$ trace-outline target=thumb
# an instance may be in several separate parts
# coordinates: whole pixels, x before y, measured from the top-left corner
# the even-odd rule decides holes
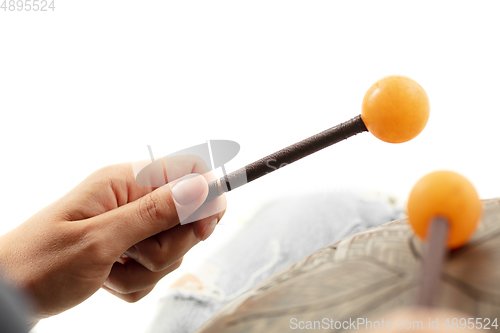
[[[103,242],[113,242],[114,247],[119,255],[132,246],[145,239],[175,226],[196,211],[203,203],[208,195],[208,184],[205,178],[198,174],[190,174],[161,187],[132,202],[90,219],[95,225],[101,238],[104,237]]]
[[[195,174],[189,174],[166,185],[170,188],[171,194],[178,217],[177,222],[182,222],[198,209],[204,202],[208,195],[209,189],[207,180],[202,175],[194,173]]]

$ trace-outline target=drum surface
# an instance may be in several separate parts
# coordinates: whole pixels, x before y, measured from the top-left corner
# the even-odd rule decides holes
[[[290,330],[293,321],[320,321],[326,318],[341,321],[359,318],[369,318],[380,312],[415,304],[420,276],[422,244],[414,235],[405,218],[373,228],[321,249],[273,275],[236,299],[221,310],[197,332],[281,332]],[[483,216],[477,231],[467,245],[451,252],[444,267],[437,306],[458,310],[477,318],[499,318],[500,312],[500,199],[483,200]],[[323,331],[333,332],[329,329]]]

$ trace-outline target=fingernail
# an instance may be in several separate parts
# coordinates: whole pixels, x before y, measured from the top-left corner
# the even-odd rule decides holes
[[[124,252],[125,255],[135,260],[138,259],[138,252],[135,246],[133,246],[128,249],[128,250]]]
[[[218,220],[217,218],[214,218],[208,225],[205,231],[205,233],[203,237],[202,241],[206,240],[213,232],[217,224]]]
[[[180,205],[187,205],[193,202],[201,196],[205,191],[206,186],[206,182],[201,175],[197,174],[191,174],[186,176],[185,176],[175,183],[172,189],[172,196],[175,201]]]

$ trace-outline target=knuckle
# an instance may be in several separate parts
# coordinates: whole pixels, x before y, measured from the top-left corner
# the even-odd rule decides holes
[[[163,270],[168,267],[169,263],[169,259],[161,256],[157,256],[159,257],[154,257],[149,263],[149,269],[154,272],[159,272]]]
[[[176,262],[175,263],[171,265],[171,271],[173,271],[179,268],[181,265],[183,261],[183,258],[182,258]]]
[[[191,170],[191,173],[195,172],[202,174],[209,172],[211,169],[203,158],[195,154],[182,154],[184,155],[168,156],[165,160],[166,164],[172,163],[177,165],[181,165],[183,170]]]
[[[180,266],[182,262],[182,258],[178,260],[178,257],[169,254],[168,250],[161,250],[153,255],[148,255],[148,259],[146,263],[142,264],[152,272],[159,272],[163,271],[167,269],[172,271],[176,269]]]
[[[135,303],[139,301],[139,300],[143,298],[141,297],[140,297],[134,294],[132,294],[124,296],[124,300],[128,303]]]
[[[97,170],[92,174],[95,176],[102,177],[106,177],[115,173],[116,171],[117,165],[109,165],[107,166],[101,167],[101,168]]]
[[[131,285],[126,279],[122,279],[111,276],[109,276],[108,279],[107,283],[111,286],[114,291],[122,295],[127,295],[133,292],[135,290],[133,290]]]
[[[150,288],[157,283],[150,283],[149,279],[145,278],[146,282],[143,281],[140,283],[133,279],[114,277],[109,276],[105,284],[110,288],[116,293],[120,295],[121,298],[125,297],[126,298],[133,298],[137,296],[142,294],[144,288]],[[143,295],[138,298],[136,298],[134,302],[145,296]]]
[[[139,214],[141,219],[147,221],[156,222],[160,222],[164,220],[164,215],[161,208],[162,206],[161,198],[156,191],[154,191],[142,197],[141,198],[139,204]]]
[[[138,292],[134,293],[128,294],[122,296],[122,299],[128,303],[135,303],[142,299],[145,295],[142,294],[144,293]]]
[[[209,172],[210,170],[204,159],[197,155],[188,155],[189,159],[193,162],[193,164],[199,168],[201,172]]]

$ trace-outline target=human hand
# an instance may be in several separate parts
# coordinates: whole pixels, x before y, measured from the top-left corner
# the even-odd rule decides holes
[[[180,225],[179,216],[188,216],[202,205],[208,193],[208,182],[216,179],[202,160],[193,156],[177,156],[165,159],[163,171],[166,179],[176,179],[188,174],[203,174],[155,188],[141,186],[136,182],[130,163],[106,167],[92,174],[70,192],[39,212],[15,229],[0,237],[0,267],[5,279],[15,286],[26,291],[35,303],[36,312],[31,316],[36,320],[60,313],[84,301],[101,287],[124,300],[134,302],[148,294],[162,277],[179,267],[184,254],[201,240],[206,239],[225,212],[226,202],[224,195],[202,206],[205,217],[194,223]]]

